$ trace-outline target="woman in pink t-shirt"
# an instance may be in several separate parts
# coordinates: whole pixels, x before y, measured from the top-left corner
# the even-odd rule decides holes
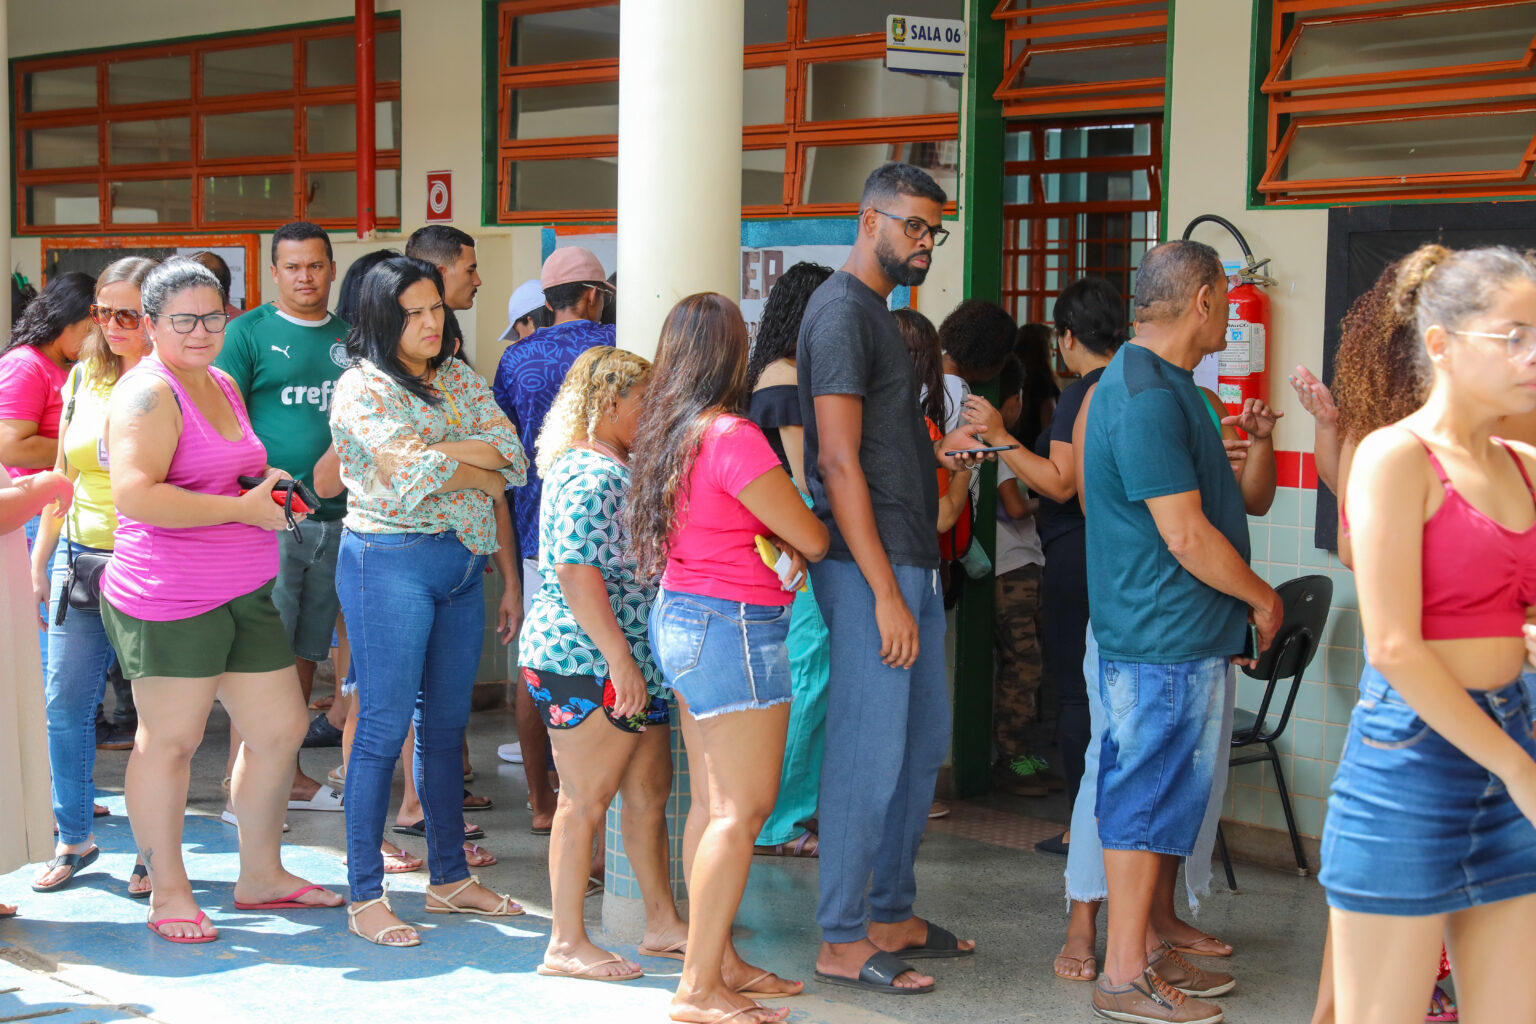
[[[691,801],[684,840],[684,858],[692,909],[682,977],[671,1007],[674,1021],[709,1022],[730,1017],[745,1024],[782,1020],[785,1010],[769,1011],[752,1000],[797,995],[802,986],[741,962],[730,940],[731,925],[747,879],[756,837],[776,800],[791,697],[790,668],[785,643],[792,601],[808,559],[819,560],[828,548],[828,530],[806,505],[759,428],[746,418],[748,337],[740,311],[729,298],[709,292],[682,299],[663,324],[651,387],[646,391],[636,437],[646,440],[631,453],[630,533],[642,574],[663,569],[661,590],[650,618],[652,649],[679,706],[683,737],[691,762]],[[758,535],[770,539],[791,560],[782,577],[764,563],[755,545]]]

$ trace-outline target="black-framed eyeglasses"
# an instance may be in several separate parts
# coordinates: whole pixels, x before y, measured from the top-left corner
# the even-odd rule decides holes
[[[1520,325],[1513,328],[1506,334],[1499,334],[1487,332],[1461,331],[1449,331],[1448,333],[1461,336],[1476,337],[1505,341],[1507,345],[1507,354],[1510,359],[1519,360],[1529,360],[1536,352],[1536,326],[1528,325]]]
[[[926,236],[932,236],[934,248],[942,246],[949,236],[950,232],[939,225],[930,224],[919,217],[909,217],[905,218],[871,207],[875,212],[902,223],[905,236],[914,240],[920,240]]]
[[[209,334],[218,334],[223,332],[230,318],[226,312],[219,311],[201,315],[187,314],[151,314],[151,316],[168,320],[176,333],[184,335],[192,334],[200,321]]]
[[[93,304],[89,310],[90,319],[98,326],[105,327],[115,321],[118,327],[127,330],[137,329],[141,325],[142,317],[140,310],[131,308],[116,308],[99,304]]]

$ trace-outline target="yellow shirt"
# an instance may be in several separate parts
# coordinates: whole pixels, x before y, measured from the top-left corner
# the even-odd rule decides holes
[[[62,437],[62,447],[69,465],[78,472],[69,519],[69,536],[74,543],[105,550],[113,549],[117,521],[102,441],[108,411],[111,388],[110,384],[86,382],[81,364],[71,369],[61,390],[66,416],[73,397],[74,407]]]

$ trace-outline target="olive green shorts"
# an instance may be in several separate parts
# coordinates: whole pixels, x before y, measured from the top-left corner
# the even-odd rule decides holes
[[[141,620],[113,608],[104,596],[100,603],[101,619],[125,677],[134,680],[152,677],[211,678],[228,672],[247,673],[269,672],[294,665],[294,655],[272,597],[273,581],[200,615],[169,621]]]

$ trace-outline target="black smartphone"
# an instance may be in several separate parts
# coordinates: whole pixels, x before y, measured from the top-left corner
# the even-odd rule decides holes
[[[994,453],[1017,449],[1019,444],[1010,444],[1008,445],[1003,445],[983,447],[959,450],[953,450],[943,453],[947,456],[955,456],[971,454],[979,454]]]
[[[1255,623],[1249,621],[1246,628],[1244,648],[1240,656],[1243,660],[1257,660],[1260,654],[1259,647],[1259,632]]]
[[[279,504],[285,504],[286,493],[291,490],[294,492],[294,511],[308,514],[319,508],[319,502],[313,492],[300,481],[292,478],[278,480],[273,487],[274,500]],[[257,476],[243,475],[238,478],[238,483],[243,489],[250,490],[262,485],[266,478]]]

